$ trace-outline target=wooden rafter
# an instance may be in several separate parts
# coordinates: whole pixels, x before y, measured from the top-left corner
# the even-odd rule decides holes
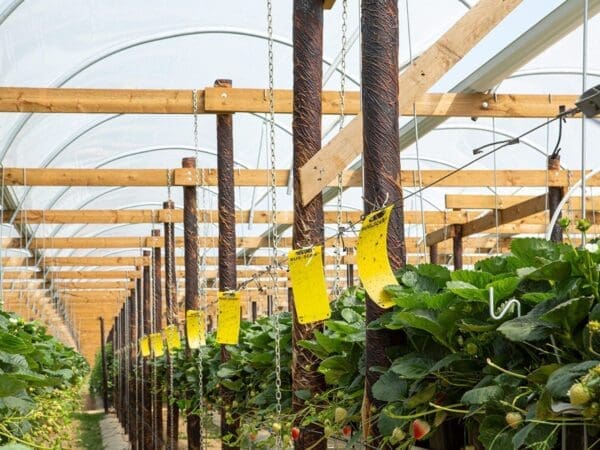
[[[21,87],[1,87],[0,92],[0,112],[65,113],[189,114],[193,112],[191,90],[103,89],[41,88]],[[576,99],[574,95],[500,94],[496,95],[476,93],[426,93],[413,97],[417,116],[542,118],[555,115],[561,105],[572,107]],[[267,89],[209,87],[198,91],[199,97],[198,114],[227,113],[269,113]],[[291,90],[276,89],[275,94],[275,113],[292,114],[293,95]],[[322,114],[340,114],[340,92],[324,91],[322,97]],[[360,111],[360,94],[355,91],[345,93],[345,115],[357,115]],[[401,104],[400,115],[413,116],[413,101]]]
[[[5,185],[14,186],[95,186],[102,187],[115,186],[154,187],[167,186],[169,169],[82,169],[64,168],[60,169],[20,168],[5,168],[0,170]],[[551,187],[555,186],[568,187],[580,179],[580,171],[555,170],[496,170],[495,175],[495,185],[499,187]],[[422,170],[420,177],[424,186],[434,183],[436,187],[477,187],[488,186],[492,184],[491,170],[463,170],[458,172],[447,170]],[[217,178],[217,170],[211,168],[197,169],[198,173],[191,169],[172,169],[174,186],[191,186],[199,184],[199,180],[204,180],[203,186],[216,186]],[[268,185],[269,171],[264,169],[240,169],[235,171],[235,186],[246,187],[263,187]],[[361,171],[353,170],[343,173],[343,187],[362,187]],[[419,186],[419,173],[415,170],[401,170],[400,179],[403,186],[414,187]],[[289,170],[276,170],[276,183],[278,187],[288,187]],[[588,186],[600,186],[600,174],[587,181]],[[323,177],[317,176],[321,181]]]
[[[503,225],[511,222],[545,210],[547,206],[546,194],[529,199],[506,208],[493,211],[475,220],[462,224],[452,224],[430,233],[426,237],[426,242],[427,246],[438,244],[461,233],[462,237],[470,236],[476,234],[481,233],[496,226],[496,224]]]

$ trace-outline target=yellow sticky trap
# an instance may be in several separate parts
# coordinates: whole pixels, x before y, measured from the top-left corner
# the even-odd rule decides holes
[[[240,321],[240,292],[228,291],[230,292],[219,292],[218,297],[217,333],[216,341],[220,344],[237,345],[239,341]]]
[[[205,328],[205,320],[203,311],[189,310],[186,313],[186,331],[188,347],[192,349],[196,349],[202,346],[206,345]]]
[[[163,355],[164,353],[164,348],[163,341],[161,333],[152,333],[149,338],[151,348],[154,357],[159,357]]]
[[[140,350],[142,357],[146,357],[150,356],[150,348],[149,337],[146,335],[139,339],[139,344]]]
[[[387,285],[398,284],[390,265],[387,247],[387,236],[389,219],[394,205],[370,214],[363,221],[357,244],[357,266],[360,279],[369,297],[381,308],[390,308],[395,304],[384,290]]]
[[[299,323],[303,324],[307,324],[324,320],[330,317],[331,313],[324,272],[322,253],[322,245],[310,248],[289,251],[288,260],[293,293],[295,309]]]
[[[176,349],[180,349],[181,345],[180,337],[178,329],[176,325],[169,325],[164,329],[168,352],[171,353]]]

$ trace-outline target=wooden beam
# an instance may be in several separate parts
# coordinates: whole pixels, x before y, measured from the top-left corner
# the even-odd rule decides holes
[[[413,103],[405,103],[399,115],[412,117],[414,112],[420,117],[426,116],[439,117],[489,117],[512,118],[546,118],[556,115],[561,105],[572,108],[578,97],[574,95],[504,94],[466,93],[426,93],[416,98],[413,111]],[[238,112],[265,113],[269,111],[268,95],[264,89],[245,89],[216,87],[205,89],[205,111],[215,113],[233,113]],[[340,114],[340,96],[338,92],[324,91],[322,97],[322,114]],[[291,91],[275,90],[276,112],[292,114],[293,95]],[[345,114],[354,115],[360,113],[360,97],[358,92],[346,92],[345,97]]]
[[[0,112],[72,113],[193,114],[192,90],[105,89],[42,88],[20,87],[2,87],[0,91]],[[496,95],[452,93],[448,94],[432,93],[414,97],[417,116],[506,117],[516,117],[543,118],[555,115],[560,105],[571,107],[576,99],[573,95],[500,94]],[[199,96],[198,113],[202,114],[247,112],[252,113],[265,113],[269,111],[267,89],[209,87],[198,91]],[[275,89],[275,113],[292,114],[293,94],[291,90]],[[322,114],[340,114],[340,94],[336,91],[324,91],[322,95]],[[357,115],[360,111],[360,97],[358,91],[345,92],[345,115]],[[412,102],[407,102],[400,110],[400,115],[413,116]]]
[[[49,271],[46,278],[55,280],[72,279],[125,279],[140,278],[141,275],[139,271]]]
[[[461,227],[461,236],[466,237],[475,234],[481,233],[496,226],[496,224],[501,225],[507,224],[513,221],[521,219],[540,212],[546,210],[546,193],[545,194],[532,198],[503,209],[492,211],[477,219],[460,225],[453,224],[431,233],[426,236],[426,242],[428,246],[434,245],[451,238],[457,235],[457,227]]]
[[[85,237],[63,238],[35,238],[31,241],[30,248],[35,249],[60,249],[107,248],[139,248],[141,243],[142,248],[162,247],[164,243],[163,237],[141,237]],[[237,248],[250,247],[256,248],[269,246],[266,238],[252,237],[237,238],[236,244]],[[206,248],[216,248],[218,241],[218,237],[199,237],[199,245]],[[9,248],[18,248],[20,241],[5,237],[3,244]],[[280,239],[279,248],[292,248],[292,238],[285,237]],[[408,251],[418,244],[419,238],[410,237],[405,239]],[[357,237],[345,237],[344,242],[347,248],[355,248]],[[174,240],[177,247],[183,247],[183,239],[179,237]],[[332,238],[325,241],[326,247],[332,247],[336,244]],[[52,257],[43,260],[45,265],[52,265]],[[125,264],[124,261],[131,261],[121,257],[121,261],[113,265]],[[147,265],[148,263],[138,265]]]
[[[511,222],[545,210],[547,205],[546,194],[544,194],[524,201],[506,208],[498,210],[498,217],[496,217],[496,213],[493,211],[478,219],[461,225],[463,236],[468,236],[480,233],[494,227],[496,223],[503,225]]]
[[[182,210],[176,210],[170,214],[164,209],[159,210],[21,210],[16,214],[14,223],[43,224],[104,224],[127,223],[160,223],[165,222],[182,223]],[[473,213],[426,211],[424,213],[426,223],[442,223],[447,222],[460,223],[469,220]],[[361,221],[362,211],[342,211],[342,223],[356,223]],[[270,212],[265,210],[255,210],[252,216],[252,223],[270,223]],[[218,220],[218,211],[212,210],[205,213],[198,212],[198,218],[215,224]],[[293,211],[278,211],[278,224],[291,224],[293,220]],[[405,211],[405,223],[421,223],[421,215],[420,211]],[[236,211],[236,224],[250,223],[250,211]],[[332,224],[337,222],[337,211],[324,211],[325,222]],[[4,222],[8,221],[13,215],[14,211],[3,211]]]
[[[497,204],[499,209],[505,208],[520,203],[534,197],[527,195],[511,195],[504,196],[500,195],[496,197],[493,195],[445,195],[446,208],[453,209],[495,209]],[[596,196],[593,197],[589,196],[586,199],[586,207],[587,211],[600,210],[600,197]],[[565,209],[569,209],[581,210],[581,197],[571,197],[565,206]]]
[[[138,267],[143,265],[147,265],[150,263],[149,259],[141,256],[129,257],[93,257],[88,256],[84,257],[44,257],[40,264],[47,267],[58,266],[111,266],[115,267],[128,266],[133,266]]]
[[[0,177],[4,176],[4,185],[19,186],[128,186],[145,187],[167,186],[167,174],[170,169],[73,169],[5,168],[0,170]],[[549,171],[535,170],[497,170],[495,175],[497,187],[539,187],[556,186],[567,187],[580,179],[580,171],[555,170]],[[492,170],[463,170],[458,172],[446,170],[425,170],[421,172],[422,183],[426,186],[435,182],[435,187],[484,187],[493,185]],[[192,169],[173,169],[174,186],[192,186],[198,184],[198,180],[204,179],[203,186],[216,186],[217,176],[216,168],[198,169],[198,174]],[[236,186],[245,187],[263,187],[268,185],[269,171],[264,169],[240,169],[235,171]],[[362,174],[360,170],[343,171],[343,187],[362,187]],[[415,170],[403,170],[400,174],[400,181],[403,186],[415,187],[419,185],[419,173]],[[276,184],[280,187],[288,187],[289,170],[276,170]],[[588,186],[600,186],[600,174],[588,180]],[[324,180],[321,175],[316,174],[313,181],[317,184]],[[338,186],[332,181],[329,186]],[[204,171],[204,175],[200,176],[200,171]]]
[[[515,8],[520,4],[522,0],[508,0],[500,2],[496,0],[481,0],[471,9],[439,39],[416,60],[414,64],[399,75],[400,94],[399,101],[399,110],[404,110],[408,105],[412,106],[417,99],[425,93],[474,47],[499,23]],[[363,116],[359,114],[319,152],[304,165],[300,172],[301,198],[305,205],[322,192],[323,188],[351,163],[362,151],[363,143],[362,124]]]
[[[135,288],[135,281],[105,281],[101,282],[97,281],[93,282],[56,281],[52,284],[58,291],[65,289],[73,290],[80,289],[131,289]]]

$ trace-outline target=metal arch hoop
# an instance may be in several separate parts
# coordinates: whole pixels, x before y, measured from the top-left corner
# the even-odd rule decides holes
[[[74,70],[51,83],[50,87],[62,87],[82,72],[100,62],[112,56],[137,47],[156,42],[177,38],[196,35],[217,34],[229,34],[250,37],[264,40],[268,40],[268,36],[264,33],[242,28],[230,27],[215,28],[207,27],[202,28],[174,31],[161,33],[148,37],[123,43],[102,52],[100,54],[89,59]],[[3,161],[10,148],[19,134],[34,113],[27,113],[18,120],[11,130],[7,140],[0,152],[0,161]],[[292,44],[289,40],[274,36],[272,42],[291,48]],[[352,77],[348,76],[346,77],[357,86],[361,85],[357,80]],[[332,62],[324,58],[323,60],[328,66],[332,66]]]

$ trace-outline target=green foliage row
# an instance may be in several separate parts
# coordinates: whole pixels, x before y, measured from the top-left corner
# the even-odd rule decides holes
[[[442,425],[450,421],[464,425],[471,439],[488,450],[527,449],[550,450],[556,445],[563,423],[571,429],[587,429],[590,439],[600,438],[600,315],[599,297],[600,251],[595,243],[582,248],[530,238],[513,240],[510,254],[480,261],[473,270],[450,271],[444,267],[428,264],[407,267],[397,273],[398,284],[386,288],[396,305],[369,328],[396,333],[396,346],[386,349],[390,368],[369,368],[382,374],[373,388],[373,396],[385,406],[371,411],[382,439],[400,449],[408,449],[418,441],[430,439]],[[227,420],[241,419],[239,442],[243,447],[271,448],[278,434],[288,441],[293,422],[320,424],[325,429],[324,437],[352,442],[362,439],[361,411],[365,373],[365,319],[364,292],[352,288],[333,303],[333,314],[313,340],[299,342],[314,355],[327,386],[325,392],[311,399],[311,392],[299,391],[292,394],[306,402],[303,410],[294,416],[291,406],[291,326],[289,313],[280,315],[283,384],[282,415],[277,417],[275,407],[275,319],[266,317],[254,323],[242,323],[239,346],[227,346],[231,358],[222,364],[219,346],[210,335],[207,346],[189,356],[183,351],[174,355],[175,384],[180,406],[199,412],[199,367],[203,367],[203,404],[214,411],[223,406],[223,393],[228,391],[232,399]],[[489,288],[493,288],[497,313],[513,298],[521,303],[522,315],[517,317],[514,308],[501,321],[489,317]],[[154,362],[163,373],[167,370],[164,358]]]
[[[65,346],[46,333],[46,329],[35,322],[25,322],[12,313],[0,312],[0,449],[7,449],[25,445],[35,448],[60,448],[60,442],[64,439],[70,415],[80,402],[79,389],[89,368],[83,357],[72,349]]]

